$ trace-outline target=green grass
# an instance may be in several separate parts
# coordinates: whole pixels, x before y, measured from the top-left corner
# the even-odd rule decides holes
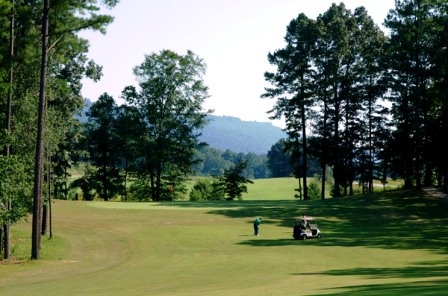
[[[244,295],[444,295],[448,288],[448,211],[448,204],[417,192],[398,191],[367,196],[310,201],[296,200],[282,193],[290,184],[276,179],[256,182],[242,201],[213,202],[135,203],[66,201],[56,200],[53,207],[53,240],[43,237],[42,260],[28,262],[30,243],[30,223],[22,223],[13,228],[16,259],[0,264],[0,295]],[[297,241],[292,239],[293,218],[304,213],[318,218],[323,237],[315,240]],[[263,217],[260,236],[253,237],[252,222],[257,215]]]

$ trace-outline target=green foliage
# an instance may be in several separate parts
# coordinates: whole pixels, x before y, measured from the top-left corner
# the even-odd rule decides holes
[[[4,223],[9,224],[15,224],[25,217],[31,212],[32,204],[31,196],[32,188],[32,183],[30,179],[31,175],[29,171],[31,168],[25,164],[22,163],[18,157],[14,156],[5,157],[0,155],[0,224]]]
[[[95,178],[94,176],[96,175],[95,168],[89,165],[85,166],[84,176],[74,180],[70,185],[70,188],[73,189],[80,188],[83,194],[83,199],[87,201],[91,201],[94,200],[97,195],[95,188],[98,187],[95,183]]]
[[[263,178],[267,178],[271,176],[267,163],[267,155],[258,155],[252,152],[246,153],[236,153],[230,150],[223,151],[206,145],[201,145],[195,152],[195,157],[198,161],[193,167],[193,173],[197,175],[208,176],[214,176],[222,175],[224,171],[240,161],[243,160],[247,162],[246,172],[248,177],[254,179]]]
[[[130,189],[130,193],[128,197],[128,201],[149,201],[151,200],[151,196],[150,194],[151,190],[151,186],[146,178],[139,178],[133,182]]]
[[[181,55],[169,50],[163,50],[159,53],[153,53],[146,56],[142,64],[134,68],[134,73],[139,84],[140,92],[133,86],[126,87],[123,92],[123,97],[129,105],[135,108],[145,126],[138,139],[139,146],[145,148],[139,150],[139,162],[135,172],[138,178],[150,178],[150,197],[156,201],[164,199],[164,184],[176,184],[176,179],[184,177],[190,173],[192,165],[195,163],[194,152],[197,147],[201,128],[205,125],[207,116],[211,111],[202,111],[202,104],[208,96],[208,89],[203,82],[203,77],[206,67],[204,62],[190,50],[186,55]]]
[[[308,199],[311,200],[316,200],[321,199],[321,192],[320,187],[318,184],[314,183],[310,183],[308,187]]]
[[[286,139],[281,139],[276,143],[274,144],[268,152],[267,157],[268,155],[268,167],[273,177],[287,177],[292,175],[294,169],[291,163],[291,156],[292,158],[291,151],[287,150],[285,145]]]
[[[90,186],[98,192],[100,197],[107,201],[108,200],[116,197],[124,191],[123,182],[123,177],[120,172],[119,164],[121,163],[121,154],[122,150],[118,147],[122,135],[116,131],[117,113],[118,108],[113,98],[107,94],[103,94],[92,106],[87,114],[88,120],[85,126],[85,135],[87,139],[86,147],[89,154],[89,160],[96,168],[89,177],[88,180],[94,186]]]
[[[229,169],[224,171],[223,176],[216,177],[218,185],[224,188],[228,200],[242,199],[242,193],[247,192],[247,188],[246,184],[248,183],[252,184],[253,182],[245,177],[244,175],[247,164],[245,161],[240,161]]]
[[[215,179],[212,183],[208,178],[203,180],[198,180],[193,186],[191,190],[189,195],[191,201],[208,200],[223,200],[225,197],[225,190]]]
[[[303,178],[308,170],[308,147],[312,148],[312,153],[319,161],[324,172],[326,166],[334,166],[335,196],[340,196],[340,185],[346,195],[356,175],[364,175],[372,183],[374,171],[372,142],[380,142],[381,131],[386,128],[387,116],[380,103],[387,88],[382,79],[386,70],[379,66],[385,50],[386,38],[368,15],[364,7],[357,7],[353,13],[342,4],[333,4],[325,13],[321,14],[314,20],[302,14],[289,23],[285,38],[286,46],[268,55],[269,62],[276,67],[278,71],[265,73],[265,79],[272,84],[261,97],[277,99],[276,103],[272,111],[274,118],[285,118],[287,133],[291,142],[302,143],[292,153],[297,168],[296,175]],[[309,141],[307,134],[307,126],[312,126],[312,133],[316,141]]]

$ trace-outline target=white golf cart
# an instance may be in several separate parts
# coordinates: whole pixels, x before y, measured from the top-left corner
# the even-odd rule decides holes
[[[319,228],[315,219],[311,217],[302,217],[297,219],[296,218],[296,223],[295,223],[293,231],[293,235],[294,239],[299,240],[304,240],[312,238],[321,238],[321,233]]]

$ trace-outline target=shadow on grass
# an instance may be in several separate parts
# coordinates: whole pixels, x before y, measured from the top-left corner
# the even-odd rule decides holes
[[[326,291],[324,295],[337,295],[341,296],[366,295],[385,296],[396,295],[400,296],[403,295],[413,295],[426,296],[433,295],[435,296],[446,295],[446,291],[448,290],[448,282],[445,280],[436,280],[432,281],[419,282],[419,281],[404,283],[400,283],[382,284],[374,285],[352,286],[338,288],[338,292],[333,293]],[[344,291],[340,292],[342,288]]]
[[[252,219],[257,216],[263,217],[263,225],[273,224],[285,227],[285,239],[275,240],[252,240],[242,241],[240,244],[258,246],[275,246],[292,245],[297,243],[292,237],[292,227],[294,223],[295,217],[300,217],[304,212],[308,216],[316,217],[323,235],[323,239],[307,241],[324,246],[342,246],[349,247],[362,246],[374,248],[397,249],[427,249],[442,253],[448,253],[448,203],[428,196],[422,191],[398,191],[366,196],[340,198],[312,201],[290,200],[274,201],[245,201],[181,203],[175,205],[182,207],[212,207],[210,214],[222,215],[230,218],[251,219],[246,223],[252,223]]]
[[[418,262],[402,268],[360,268],[337,270],[332,270],[319,273],[299,273],[295,275],[319,275],[342,276],[362,276],[371,279],[394,278],[411,278],[443,277],[447,277],[447,266],[448,260],[442,260],[437,262],[433,261],[429,262]]]
[[[419,262],[414,265],[402,268],[361,268],[338,270],[332,270],[320,273],[300,273],[296,275],[356,276],[362,276],[371,279],[393,278],[408,279],[421,279],[418,281],[414,281],[403,283],[389,283],[370,285],[349,286],[337,287],[338,292],[332,293],[327,290],[325,295],[381,295],[445,295],[448,288],[448,282],[446,279],[423,281],[424,278],[442,277],[446,277],[447,267],[448,260],[444,260],[437,262]]]
[[[242,237],[239,244],[261,248],[298,245],[330,246],[378,248],[396,250],[406,250],[421,249],[445,255],[448,253],[448,203],[439,199],[435,199],[421,191],[397,191],[365,196],[341,198],[313,201],[290,200],[274,201],[239,201],[211,203],[187,203],[177,206],[211,208],[207,213],[243,220],[249,225],[257,215],[263,217],[263,228],[275,225],[283,228],[284,238],[278,239],[267,239],[262,236],[255,238],[251,235]],[[335,270],[328,270],[318,273],[297,273],[297,278],[301,279],[309,275],[313,278],[321,278],[318,276],[340,277],[342,283],[346,277],[354,276],[377,282],[375,284],[344,286],[320,290],[326,295],[446,295],[448,288],[447,274],[448,270],[448,259],[438,261],[418,262],[399,268],[358,268]],[[296,217],[300,217],[303,213],[316,218],[323,235],[321,239],[312,239],[305,241],[292,240],[292,228]]]

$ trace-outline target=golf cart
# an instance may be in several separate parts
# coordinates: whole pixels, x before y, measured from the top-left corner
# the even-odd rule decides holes
[[[293,231],[293,235],[294,239],[299,240],[304,240],[312,238],[319,238],[321,237],[321,233],[318,227],[317,223],[315,219],[310,217],[303,217],[296,219],[296,222]]]

